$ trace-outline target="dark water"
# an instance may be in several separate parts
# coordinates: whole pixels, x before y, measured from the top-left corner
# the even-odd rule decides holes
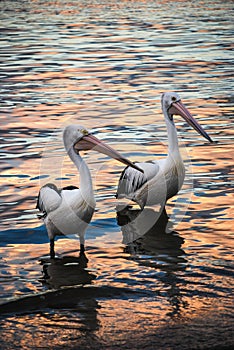
[[[232,1],[115,1],[0,1],[1,109],[1,166],[0,277],[1,349],[59,349],[63,347],[78,349],[138,349],[227,349],[233,345],[233,191],[231,185],[233,173],[233,97],[233,44]],[[79,259],[79,242],[66,237],[56,241],[57,260],[51,262],[48,257],[49,248],[46,230],[35,214],[36,195],[41,185],[54,180],[59,187],[79,183],[76,170],[65,155],[61,139],[61,128],[75,121],[94,131],[97,136],[108,142],[133,161],[156,159],[166,155],[166,130],[160,107],[160,94],[169,90],[179,92],[184,103],[217,143],[209,144],[180,119],[176,118],[181,149],[187,170],[185,183],[179,195],[168,202],[169,225],[163,217],[157,222],[157,208],[148,208],[142,213],[133,211],[117,214],[114,194],[122,167],[116,162],[94,152],[87,153],[85,157],[93,176],[97,206],[94,216],[86,235],[87,259]],[[167,234],[170,225],[172,232]]]

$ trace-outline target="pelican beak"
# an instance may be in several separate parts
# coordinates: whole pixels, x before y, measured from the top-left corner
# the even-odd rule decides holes
[[[169,109],[169,113],[173,115],[175,115],[173,114],[179,115],[190,125],[200,134],[210,142],[214,142],[213,141],[205,131],[202,127],[196,120],[196,119],[192,117],[192,116],[185,106],[183,105],[181,101],[175,101],[177,102],[173,102]]]
[[[91,134],[89,134],[84,136],[83,135],[82,139],[77,142],[74,146],[75,150],[77,151],[86,150],[90,150],[92,149],[96,151],[104,154],[119,161],[126,165],[131,167],[143,173],[144,171],[133,163],[124,157],[119,153],[116,151],[111,147]]]

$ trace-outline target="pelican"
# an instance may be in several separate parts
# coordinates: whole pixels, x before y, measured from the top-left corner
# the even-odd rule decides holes
[[[179,115],[199,133],[210,142],[214,142],[212,140],[199,123],[194,119],[190,113],[182,103],[178,94],[174,92],[165,92],[161,98],[161,104],[166,124],[168,136],[168,153],[167,157],[159,160],[154,160],[150,162],[134,163],[140,168],[144,170],[144,173],[135,170],[127,166],[123,171],[120,178],[116,195],[117,199],[125,199],[130,200],[138,204],[142,210],[147,205],[152,205],[159,204],[164,208],[166,201],[170,198],[176,195],[182,186],[185,175],[185,169],[179,149],[177,133],[173,119],[173,115]]]
[[[36,208],[41,211],[40,217],[44,221],[50,241],[50,256],[53,260],[55,256],[54,247],[54,238],[58,235],[74,235],[80,239],[80,253],[84,253],[84,237],[86,229],[93,215],[96,203],[94,196],[91,175],[88,167],[84,160],[78,152],[92,149],[105,154],[133,168],[138,169],[138,167],[117,152],[109,146],[91,134],[84,127],[77,125],[69,125],[64,129],[63,136],[64,147],[71,160],[75,164],[80,175],[80,188],[73,186],[69,186],[59,190],[55,184],[48,183],[41,188],[38,196]]]

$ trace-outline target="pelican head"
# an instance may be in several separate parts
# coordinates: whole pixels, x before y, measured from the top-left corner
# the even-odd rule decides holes
[[[73,124],[68,126],[64,129],[63,136],[64,145],[67,152],[73,149],[77,154],[81,151],[90,150],[92,149],[98,152],[102,153],[123,163],[128,166],[132,167],[141,172],[143,172],[143,170],[120,154],[111,147],[90,133],[87,129],[82,126]]]
[[[179,115],[190,125],[200,134],[210,142],[214,142],[212,140],[202,127],[190,113],[181,101],[180,97],[177,93],[173,92],[167,92],[162,95],[161,102],[163,111],[165,116],[167,116],[172,123],[173,123],[173,115]]]

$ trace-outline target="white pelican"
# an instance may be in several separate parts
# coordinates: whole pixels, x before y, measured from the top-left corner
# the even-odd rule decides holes
[[[127,166],[122,173],[119,182],[116,196],[118,199],[125,198],[137,203],[142,209],[147,205],[159,204],[164,207],[167,200],[177,194],[183,184],[185,173],[184,165],[180,154],[176,128],[173,119],[173,115],[176,114],[182,116],[194,129],[208,140],[208,141],[213,142],[211,139],[201,126],[192,116],[182,103],[178,94],[174,92],[167,92],[162,95],[161,101],[162,109],[167,127],[168,139],[168,154],[166,158],[150,162],[134,163],[140,168],[144,170],[144,174]]]
[[[92,217],[96,204],[94,196],[91,175],[88,167],[80,155],[79,151],[92,149],[105,154],[127,165],[138,169],[138,167],[122,156],[109,146],[91,134],[84,128],[78,125],[68,125],[63,132],[63,138],[65,149],[73,163],[76,165],[80,175],[80,188],[73,186],[69,186],[59,190],[56,185],[48,183],[40,189],[36,206],[42,213],[41,217],[44,221],[50,241],[50,257],[55,258],[54,245],[54,239],[56,235],[74,235],[79,236],[80,242],[80,252],[84,254],[84,235],[87,227]]]

